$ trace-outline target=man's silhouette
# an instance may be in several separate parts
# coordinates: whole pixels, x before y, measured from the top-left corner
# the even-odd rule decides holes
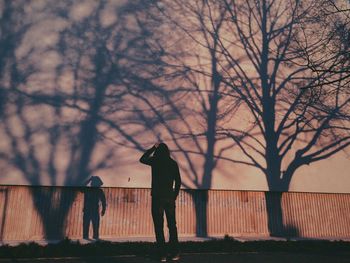
[[[97,176],[92,176],[86,183],[87,186],[91,181],[91,187],[85,188],[83,192],[84,192],[83,225],[83,238],[88,240],[89,236],[89,230],[90,222],[92,223],[93,231],[93,239],[99,239],[100,212],[100,202],[102,206],[101,216],[104,216],[106,209],[106,199],[103,190],[100,188],[103,184],[102,180]]]
[[[179,260],[178,239],[175,214],[175,201],[179,193],[181,184],[181,180],[178,166],[175,160],[170,157],[169,149],[165,143],[157,143],[150,149],[145,152],[140,159],[141,163],[152,166],[152,187],[151,191],[152,199],[152,214],[157,244],[158,251],[161,261],[166,261],[166,256],[167,252],[165,248],[165,241],[163,229],[164,217],[164,211],[166,215],[169,232],[169,252],[173,260]],[[175,183],[175,189],[174,186],[174,181]]]

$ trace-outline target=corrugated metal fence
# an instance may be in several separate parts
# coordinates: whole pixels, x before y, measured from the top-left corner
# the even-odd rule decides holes
[[[177,219],[179,236],[188,236],[204,235],[213,236],[269,236],[269,215],[272,227],[280,225],[285,230],[284,234],[291,236],[322,238],[327,237],[350,238],[350,194],[296,193],[255,192],[251,191],[203,190],[181,190],[177,203]],[[0,186],[0,241],[25,241],[69,238],[74,239],[82,238],[84,193],[79,188],[69,187]],[[103,188],[107,203],[107,210],[105,216],[101,218],[100,233],[100,238],[150,237],[154,235],[152,220],[150,213],[151,205],[150,189],[120,188]],[[282,220],[267,211],[266,201],[274,198],[278,201],[281,196]]]

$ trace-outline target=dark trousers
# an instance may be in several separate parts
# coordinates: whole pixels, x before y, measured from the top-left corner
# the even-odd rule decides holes
[[[169,252],[174,254],[178,253],[178,238],[176,222],[175,213],[175,200],[171,198],[168,199],[152,197],[152,217],[153,219],[156,238],[158,250],[159,253],[165,255],[167,251],[166,252],[164,233],[163,229],[164,221],[164,213],[165,211],[169,232]]]
[[[92,223],[93,231],[93,237],[94,239],[98,239],[99,237],[99,230],[100,218],[99,213],[98,211],[94,212],[96,211],[90,212],[92,211],[85,211],[83,217],[83,237],[84,239],[88,239],[89,235],[89,230],[90,222]]]

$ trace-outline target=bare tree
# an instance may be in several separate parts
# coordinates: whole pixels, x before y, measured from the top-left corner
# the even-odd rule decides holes
[[[291,180],[297,169],[301,167],[327,158],[342,150],[350,144],[348,114],[350,98],[348,93],[343,91],[349,77],[340,77],[338,73],[332,70],[339,56],[338,51],[328,52],[328,57],[322,55],[320,51],[330,42],[330,37],[327,33],[328,27],[323,29],[311,20],[321,5],[306,1],[267,1],[244,1],[240,3],[233,1],[225,1],[230,17],[230,25],[229,29],[234,40],[230,41],[220,40],[222,50],[226,55],[228,62],[231,66],[227,76],[225,82],[232,87],[232,91],[239,95],[257,128],[253,130],[260,136],[253,136],[252,132],[242,140],[241,135],[247,133],[246,129],[227,133],[236,143],[252,166],[255,166],[264,173],[271,191],[288,191]],[[286,234],[287,228],[282,222],[281,199],[282,193],[275,195],[267,195],[267,206],[269,214],[269,230],[272,235]],[[237,37],[240,43],[237,48],[241,49],[246,61],[239,61],[232,53],[226,43],[235,43]],[[318,65],[330,66],[323,71],[316,72],[310,69],[310,61],[307,54],[311,54],[317,61]],[[247,63],[250,69],[249,73],[242,67],[242,63]],[[238,81],[231,81],[231,71],[234,77],[239,77]],[[278,225],[273,225],[273,217],[277,218]],[[298,233],[289,233],[293,235]]]
[[[157,139],[169,142],[183,160],[182,168],[188,178],[185,187],[208,189],[212,186],[213,175],[219,168],[218,161],[252,167],[264,174],[270,191],[288,191],[293,175],[301,167],[329,157],[346,148],[350,143],[348,118],[349,102],[347,63],[347,45],[341,41],[341,26],[329,27],[319,10],[332,10],[324,2],[268,0],[254,1],[187,1],[178,0],[160,2],[136,1],[120,4],[107,1],[80,3],[63,2],[42,4],[4,1],[3,12],[1,47],[12,47],[0,59],[1,92],[11,99],[11,103],[2,103],[0,131],[4,142],[1,146],[0,155],[6,169],[13,169],[32,184],[75,185],[82,183],[89,174],[117,165],[118,151],[115,145],[142,150],[146,144]],[[57,193],[51,189],[33,189],[34,202],[43,220],[47,239],[55,239],[64,235],[65,218],[75,197],[74,193]],[[269,228],[272,235],[284,234],[288,229],[282,224],[281,193],[266,194],[269,214]],[[197,225],[197,235],[207,235],[206,216],[207,195],[204,191],[200,206],[196,207],[197,219],[204,223]],[[49,21],[55,25],[50,33],[45,26]],[[240,151],[240,156],[229,156],[234,151]],[[245,123],[235,116],[245,116]],[[337,34],[331,34],[335,27]],[[342,12],[334,12],[335,17]]]
[[[236,144],[224,136],[218,136],[217,131],[226,128],[233,114],[239,107],[240,101],[235,99],[234,95],[222,96],[229,93],[229,87],[223,82],[222,77],[225,73],[222,65],[225,55],[221,52],[218,35],[222,34],[226,25],[227,11],[224,3],[215,3],[215,1],[187,1],[177,0],[157,3],[158,15],[155,19],[161,19],[163,27],[162,32],[167,31],[171,32],[162,43],[167,52],[164,59],[166,63],[166,69],[169,74],[168,81],[165,86],[175,86],[181,101],[175,101],[167,97],[165,99],[167,110],[173,114],[176,121],[175,125],[168,121],[164,121],[165,135],[161,138],[170,142],[177,153],[177,157],[181,159],[180,165],[185,174],[184,187],[189,188],[203,189],[206,191],[195,192],[188,190],[193,196],[195,205],[197,222],[196,227],[196,236],[207,236],[207,209],[208,199],[207,190],[212,187],[213,174],[219,162],[240,162],[224,155]]]
[[[118,165],[118,146],[110,143],[111,139],[118,144],[143,150],[142,143],[148,127],[134,127],[140,111],[148,111],[137,95],[140,94],[157,102],[157,85],[153,84],[159,77],[162,53],[146,24],[148,3],[135,1],[123,4],[109,1],[78,3],[63,2],[59,3],[36,3],[35,1],[25,4],[31,7],[20,13],[24,4],[20,1],[14,3],[18,8],[11,13],[12,20],[8,18],[8,33],[13,34],[18,21],[31,21],[30,26],[22,29],[23,37],[12,40],[15,44],[8,62],[11,67],[2,68],[2,75],[17,81],[5,87],[5,91],[12,94],[12,103],[5,105],[1,133],[2,138],[6,143],[2,144],[1,153],[4,168],[21,175],[32,185],[66,185],[73,186],[82,185],[91,174]],[[64,237],[66,217],[77,192],[42,187],[32,189],[34,203],[42,219],[45,233],[47,239],[58,239]],[[4,10],[9,13],[11,2]],[[48,32],[47,23],[53,27]],[[1,83],[7,83],[5,78]]]
[[[235,164],[253,167],[265,175],[269,190],[276,193],[266,193],[266,202],[269,219],[269,228],[271,235],[297,235],[297,230],[292,226],[283,226],[281,204],[282,192],[287,191],[294,174],[301,167],[330,157],[346,148],[350,144],[348,115],[349,111],[348,74],[340,69],[345,65],[347,51],[336,43],[337,38],[320,12],[326,8],[325,2],[315,3],[311,1],[229,1],[222,2],[208,1],[172,1],[160,6],[161,13],[175,27],[183,42],[182,53],[173,58],[174,64],[187,70],[185,75],[184,90],[189,91],[198,104],[193,104],[191,115],[202,119],[202,132],[194,131],[192,125],[189,130],[175,131],[175,134],[190,134],[191,148],[185,155],[189,168],[194,167],[194,160],[190,153],[200,153],[204,158],[203,178],[194,168],[190,169],[196,187],[209,188],[217,160],[229,160]],[[246,116],[247,124],[233,119],[223,118],[225,124],[219,123],[223,112],[233,115]],[[241,158],[232,158],[215,154],[228,149],[241,152]],[[230,138],[234,141],[227,148],[215,149],[217,140]],[[205,221],[206,213],[201,213],[201,220]],[[204,207],[208,200],[203,198]]]

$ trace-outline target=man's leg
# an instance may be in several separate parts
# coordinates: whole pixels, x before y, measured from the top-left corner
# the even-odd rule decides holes
[[[93,214],[92,217],[93,234],[93,238],[97,240],[98,238],[99,240],[99,232],[100,218],[99,211],[95,211],[97,212]]]
[[[178,246],[178,236],[176,223],[175,204],[175,200],[168,200],[165,205],[165,210],[169,232],[169,239],[170,251],[172,255],[176,255],[179,251]]]
[[[165,247],[165,241],[163,229],[164,221],[164,208],[163,203],[160,199],[152,198],[152,215],[157,244],[157,248],[158,250],[159,256],[163,256],[166,254]]]
[[[83,215],[83,239],[88,239],[89,237],[89,232],[90,218],[90,214],[88,212],[84,212]]]

